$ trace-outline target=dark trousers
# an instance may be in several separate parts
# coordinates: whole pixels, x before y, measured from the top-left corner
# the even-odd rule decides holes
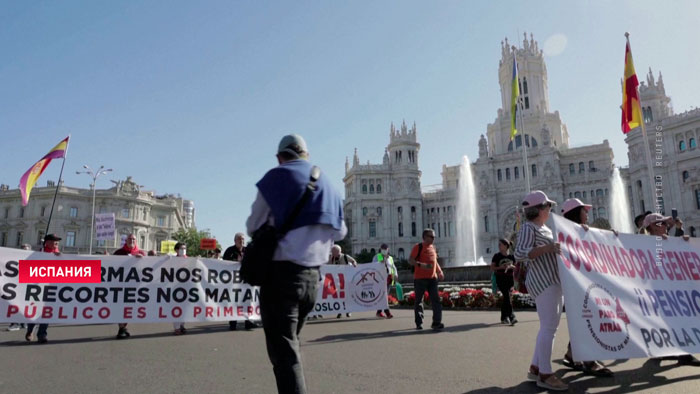
[[[43,338],[47,337],[47,332],[48,324],[39,324],[39,326],[37,334],[37,338]],[[31,335],[36,325],[35,323],[29,323],[27,326],[27,335]]]
[[[268,355],[273,367],[279,393],[306,393],[306,389],[301,357],[299,336],[306,317],[314,307],[319,283],[319,268],[306,268],[287,261],[272,263],[268,282],[262,285],[260,295],[261,317],[265,334]]]
[[[513,287],[514,283],[512,275],[500,275],[496,274],[496,280],[497,286],[503,296],[503,299],[501,307],[501,321],[507,318],[511,319],[515,317],[514,316],[510,298],[510,289]]]
[[[440,324],[442,319],[442,307],[438,292],[438,280],[433,278],[434,279],[414,279],[414,285],[416,298],[415,299],[414,312],[415,322],[417,326],[422,326],[424,316],[423,297],[426,290],[428,291],[433,313],[433,324]]]

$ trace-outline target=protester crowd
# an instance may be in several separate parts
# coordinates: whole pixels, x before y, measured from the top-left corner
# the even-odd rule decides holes
[[[343,239],[347,232],[343,217],[341,197],[332,187],[327,177],[309,162],[309,154],[304,138],[291,133],[280,141],[276,155],[279,165],[267,172],[257,184],[257,195],[246,223],[247,234],[253,238],[253,245],[260,239],[258,231],[266,226],[285,228],[278,235],[264,280],[260,287],[261,323],[265,334],[267,350],[276,379],[279,392],[306,392],[299,342],[299,335],[315,304],[319,280],[319,267],[324,264],[358,266],[358,262],[335,243]],[[568,385],[555,375],[551,364],[553,344],[564,306],[564,300],[557,260],[562,248],[546,223],[557,204],[541,190],[529,192],[522,200],[524,220],[519,226],[515,244],[506,238],[499,239],[498,250],[490,262],[496,286],[503,295],[500,318],[501,324],[513,326],[518,322],[509,297],[516,286],[525,288],[535,302],[540,325],[537,337],[532,340],[534,349],[526,377],[540,387],[551,390],[568,390]],[[432,310],[430,329],[437,331],[443,330],[441,299],[438,294],[438,284],[445,278],[434,243],[435,233],[432,229],[424,229],[421,241],[413,246],[407,262],[413,269],[413,284],[417,300],[414,304],[415,330],[422,330],[425,316],[422,298],[427,291]],[[674,236],[687,239],[680,219],[649,212],[635,218],[636,232],[667,239],[671,228],[675,228]],[[211,258],[246,264],[246,256],[255,246],[246,245],[246,236],[243,232],[235,234],[234,245],[226,248],[222,257],[220,249],[214,249]],[[588,212],[592,207],[574,197],[563,202],[561,212],[563,217],[588,231]],[[398,271],[388,244],[382,244],[371,262],[382,264],[386,271],[386,289],[388,295],[398,284]],[[599,361],[573,361],[570,343],[562,361],[566,367],[599,377],[613,377],[612,371]],[[144,257],[148,254],[138,248],[135,235],[128,235],[123,246],[113,253],[118,256]],[[59,243],[62,239],[54,233],[44,236],[42,252],[60,254]],[[39,343],[48,342],[48,324],[38,324],[36,336]],[[691,355],[676,357],[680,364],[700,366],[700,361]],[[126,339],[131,335],[125,322],[117,327],[116,339]],[[179,241],[173,249],[178,257],[187,258],[187,246]],[[174,322],[173,333],[179,336],[188,333],[184,322]],[[388,307],[376,311],[376,317],[390,319],[394,316]],[[25,339],[31,342],[36,324],[28,324]],[[244,320],[245,330],[259,326],[254,321]],[[229,330],[237,330],[237,321],[229,321]],[[20,330],[21,325],[12,323],[7,330]]]

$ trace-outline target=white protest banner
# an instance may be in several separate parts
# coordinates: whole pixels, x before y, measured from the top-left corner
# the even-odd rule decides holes
[[[322,265],[320,271],[322,284],[319,288],[314,309],[310,314],[331,315],[354,312],[373,311],[388,308],[387,289],[387,275],[385,266],[379,262],[374,264],[360,264],[356,267],[349,265]]]
[[[114,213],[102,213],[98,214],[95,214],[95,224],[96,240],[100,241],[101,240],[114,240],[115,236],[115,217]]]
[[[95,256],[81,255],[59,255],[0,247],[0,322],[35,322],[73,324],[170,322],[175,321],[194,322],[260,319],[259,288],[250,286],[242,282],[239,275],[240,263],[210,259],[167,256],[138,258],[127,256],[101,256],[101,283],[74,283],[58,284],[36,283],[19,283],[19,260],[95,260]],[[382,264],[365,264],[355,268],[351,266],[322,266],[320,273],[324,283],[319,288],[315,310],[319,313],[341,313],[387,309],[386,272]]]
[[[5,248],[0,248],[0,322],[35,322],[72,324],[166,322],[178,321],[193,322],[259,319],[259,288],[242,283],[238,271],[241,264],[218,260],[169,256],[135,258],[130,256],[99,256],[101,261],[101,283],[69,283],[65,284],[29,283],[19,283],[18,276],[19,260],[94,260],[97,256],[79,255],[59,255]]]
[[[648,235],[622,234],[615,236],[613,232],[591,228],[587,232],[580,226],[558,215],[552,215],[554,237],[561,245],[562,252],[558,259],[559,272],[563,287],[567,318],[574,360],[601,360],[668,356],[700,352],[700,244],[696,238],[686,241],[678,237],[661,238]]]

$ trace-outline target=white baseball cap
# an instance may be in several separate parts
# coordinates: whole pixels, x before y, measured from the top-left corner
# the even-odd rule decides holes
[[[583,206],[586,210],[587,213],[592,207],[592,205],[586,204],[585,204],[580,200],[576,198],[570,198],[565,201],[562,205],[561,213],[564,214],[578,207]]]

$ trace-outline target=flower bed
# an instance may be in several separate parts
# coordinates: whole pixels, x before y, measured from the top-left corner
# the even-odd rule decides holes
[[[485,287],[480,289],[453,287],[444,289],[438,291],[441,303],[444,308],[478,310],[496,308],[500,308],[502,301],[502,294],[498,292],[494,294],[491,289]],[[511,294],[511,302],[514,308],[535,308],[534,300],[529,295],[513,291]],[[416,293],[412,291],[405,295],[403,300],[398,301],[398,305],[409,306],[414,306],[416,301]],[[430,305],[429,295],[426,291],[422,298],[424,305]],[[394,296],[389,296],[390,304],[392,299],[396,300]]]

